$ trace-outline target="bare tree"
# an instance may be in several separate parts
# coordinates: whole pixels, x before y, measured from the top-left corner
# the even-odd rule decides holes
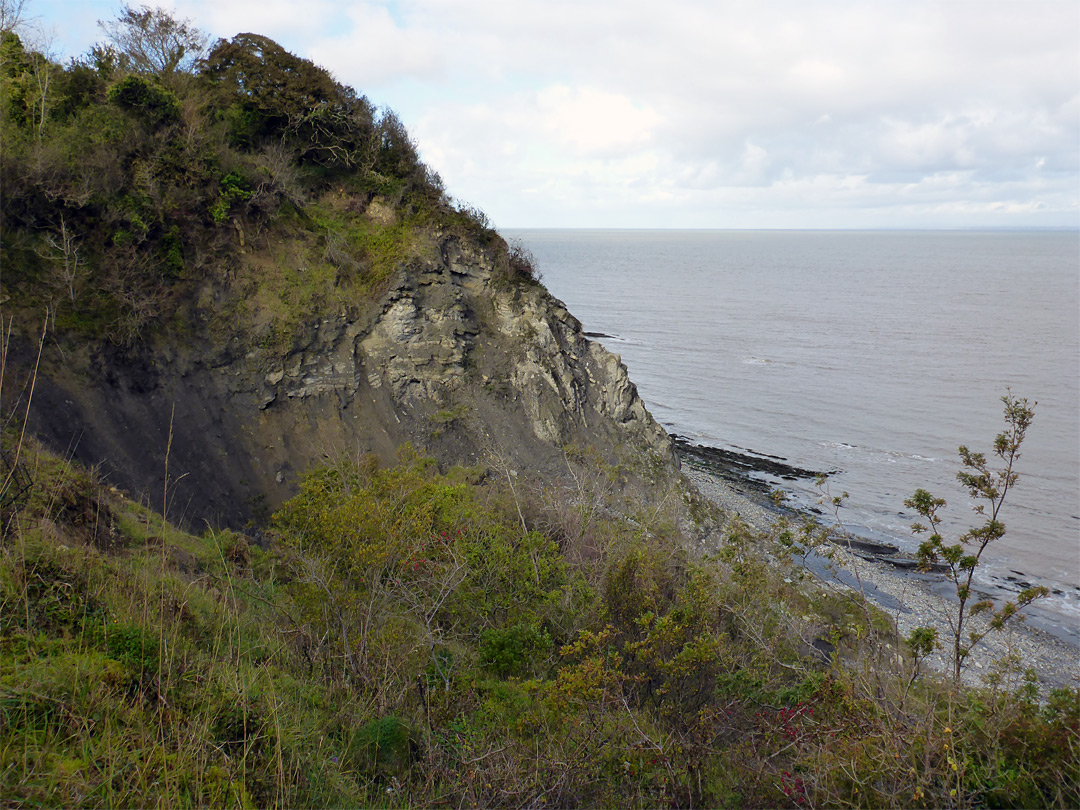
[[[98,23],[110,42],[136,72],[153,74],[166,82],[178,72],[190,72],[195,62],[203,55],[209,38],[188,20],[177,19],[163,9],[144,6],[137,8],[125,5],[116,20]]]
[[[26,4],[26,0],[0,0],[0,31],[5,33],[14,32],[26,22],[24,15]]]
[[[84,263],[79,254],[80,245],[75,235],[68,227],[62,213],[59,218],[59,222],[45,237],[47,250],[39,252],[42,257],[51,262],[58,268],[59,280],[67,290],[72,304],[76,303],[76,290]]]
[[[50,90],[54,73],[57,67],[48,52],[51,43],[43,44],[41,52],[33,51],[29,54],[30,60],[30,76],[32,80],[31,88],[38,140],[42,137],[47,119],[51,99]]]

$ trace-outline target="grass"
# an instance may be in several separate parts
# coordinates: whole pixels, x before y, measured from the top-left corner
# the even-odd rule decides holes
[[[418,253],[420,238],[416,225],[410,221],[382,223],[336,205],[333,194],[327,194],[327,202],[308,204],[300,221],[287,221],[280,230],[272,227],[265,239],[256,240],[252,248],[235,264],[230,275],[229,290],[222,300],[206,305],[214,314],[213,333],[223,335],[240,335],[245,341],[254,338],[265,348],[279,352],[287,351],[307,325],[331,314],[352,313],[379,294],[402,264]]]
[[[313,473],[277,517],[264,546],[228,530],[188,533],[27,440],[18,461],[32,486],[5,500],[0,561],[0,790],[10,806],[616,806],[1070,806],[1076,803],[1080,694],[1059,691],[1042,704],[1031,691],[960,691],[924,678],[905,691],[908,672],[881,668],[872,646],[888,630],[858,605],[797,585],[776,541],[733,528],[722,559],[694,559],[684,552],[668,520],[654,519],[649,530],[611,517],[600,505],[555,513],[559,495],[523,479],[510,491],[470,469],[438,474],[431,462],[405,451],[397,468],[345,463]],[[831,663],[805,654],[807,632],[832,634],[840,648]],[[578,500],[611,496],[597,471],[596,485],[565,494]]]
[[[356,780],[333,774],[323,728],[347,704],[331,699],[322,687],[297,678],[277,623],[282,615],[274,607],[274,584],[265,554],[228,531],[197,537],[170,527],[145,509],[102,488],[87,475],[36,450],[28,458],[38,493],[56,490],[50,509],[32,498],[9,518],[2,561],[0,703],[3,707],[0,764],[6,801],[16,804],[127,806],[144,804],[265,805],[289,796],[298,804],[362,803],[366,794]],[[94,527],[58,522],[68,496],[78,488],[97,504],[102,520]]]

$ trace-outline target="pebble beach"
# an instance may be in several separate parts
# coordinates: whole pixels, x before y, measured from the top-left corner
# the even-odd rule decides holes
[[[834,546],[830,548],[833,564],[857,577],[862,586],[894,619],[902,638],[918,627],[937,628],[939,641],[945,647],[950,636],[949,616],[955,612],[956,602],[936,592],[945,578],[911,573]],[[972,651],[962,678],[970,686],[984,685],[987,675],[999,669],[1002,662],[1012,659],[1019,662],[1019,670],[1030,669],[1036,673],[1042,692],[1061,687],[1080,688],[1080,649],[1014,618],[1003,630],[989,633]],[[754,529],[768,531],[782,518],[777,512],[762,505],[729,481],[694,464],[684,464],[683,472],[705,497],[727,513],[732,514]],[[938,649],[924,661],[930,669],[945,674],[951,665],[948,649]],[[833,579],[830,587],[847,588],[853,587]]]

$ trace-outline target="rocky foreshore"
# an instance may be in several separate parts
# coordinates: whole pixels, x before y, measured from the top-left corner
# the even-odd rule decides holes
[[[932,669],[946,674],[950,665],[946,647],[950,634],[948,617],[955,612],[956,603],[936,591],[945,581],[942,576],[915,572],[915,565],[896,564],[904,555],[873,552],[854,539],[848,548],[838,545],[814,549],[819,560],[827,554],[836,570],[828,576],[830,586],[863,591],[893,617],[902,638],[918,627],[935,627],[941,646],[925,662]],[[982,685],[986,676],[1010,662],[1014,680],[1018,680],[1018,672],[1028,669],[1035,671],[1043,691],[1061,687],[1080,688],[1080,649],[1022,621],[1014,621],[1002,631],[989,633],[971,654],[963,679],[970,685]],[[795,516],[794,511],[774,508],[766,490],[755,481],[741,481],[731,472],[721,473],[696,454],[687,454],[681,445],[684,472],[703,495],[729,514],[734,514],[752,528],[768,532],[782,518]]]

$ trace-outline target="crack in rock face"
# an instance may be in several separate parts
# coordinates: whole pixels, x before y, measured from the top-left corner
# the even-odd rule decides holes
[[[255,335],[225,344],[208,333],[143,349],[137,356],[101,350],[81,353],[84,360],[47,363],[32,426],[55,448],[75,447],[74,457],[86,465],[99,465],[118,486],[159,499],[167,436],[174,435],[168,474],[179,482],[169,500],[184,504],[186,520],[241,527],[258,509],[272,509],[294,493],[299,474],[340,454],[373,452],[389,464],[399,444],[411,442],[443,463],[483,463],[495,446],[518,467],[553,476],[565,475],[564,447],[571,444],[587,445],[612,462],[631,453],[657,455],[673,471],[677,468],[672,441],[648,413],[620,358],[584,336],[579,321],[539,285],[496,283],[496,250],[446,236],[437,237],[429,258],[401,268],[387,292],[353,311],[311,322],[284,353],[259,345]]]

